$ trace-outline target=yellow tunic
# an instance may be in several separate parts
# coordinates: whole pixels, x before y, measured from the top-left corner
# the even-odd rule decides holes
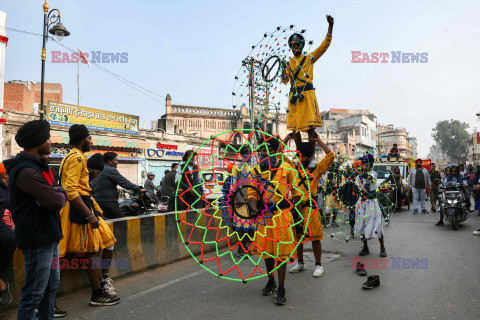
[[[60,169],[61,175],[61,184],[66,191],[68,199],[69,200],[61,211],[60,214],[62,230],[64,237],[59,244],[59,255],[64,257],[67,253],[80,254],[97,252],[102,248],[110,246],[116,242],[112,232],[104,220],[100,219],[100,227],[94,230],[89,223],[85,224],[79,224],[71,222],[69,217],[70,205],[69,201],[74,199],[79,196],[91,196],[91,189],[89,185],[89,176],[87,166],[87,157],[79,150],[75,148],[63,159]],[[91,197],[93,201],[94,207],[98,212],[102,212],[95,200]]]
[[[277,258],[281,260],[285,260],[291,255],[295,248],[295,230],[293,218],[290,211],[292,208],[275,209],[273,212],[269,212],[274,216],[265,219],[265,226],[262,218],[256,229],[254,240],[253,252],[264,258]],[[264,192],[264,196],[278,205],[285,199],[286,201],[290,192],[293,197],[299,193],[292,188],[296,174],[295,170],[289,163],[282,163],[274,177],[272,171],[267,170],[262,173],[257,165],[251,172],[254,178],[251,185],[257,187],[254,182],[260,183],[260,179],[257,175],[255,168],[257,169],[264,181],[270,181],[268,188]],[[248,193],[248,197],[260,200],[258,194],[253,189],[249,188]],[[259,210],[265,209],[258,206]],[[265,183],[261,184],[264,188]]]
[[[321,118],[316,97],[314,90],[303,91],[304,98],[302,101],[298,100],[296,104],[292,105],[290,101],[292,98],[292,93],[289,94],[289,102],[287,118],[287,129],[297,132],[300,131],[306,131],[311,128],[309,126],[317,127],[321,126]],[[293,76],[298,68],[304,56],[305,55],[294,56],[292,60],[289,61],[286,73],[287,77],[282,81],[286,83],[290,82],[295,87],[300,87],[305,85],[305,82],[313,83],[313,64],[326,52],[333,38],[327,35],[321,45],[314,51],[307,55],[304,63],[299,73],[298,78],[294,81]]]
[[[314,201],[316,201],[317,195],[317,189],[322,176],[333,163],[335,156],[334,152],[329,152],[326,157],[319,162],[311,174],[313,179],[310,181],[308,178],[303,180],[306,174],[304,170],[299,169],[299,175],[296,182],[296,186],[299,190],[300,194],[304,194],[307,196],[302,199],[302,203],[309,203],[309,195],[307,187],[308,180],[310,182],[310,191]],[[321,222],[320,215],[318,208],[310,210],[310,207],[303,207],[302,212],[302,216],[304,223],[304,233],[308,234],[309,238],[303,240],[305,241],[312,240],[310,241],[323,240],[323,230]],[[290,164],[294,166],[292,161],[285,157]],[[307,224],[307,219],[308,221],[308,227]]]

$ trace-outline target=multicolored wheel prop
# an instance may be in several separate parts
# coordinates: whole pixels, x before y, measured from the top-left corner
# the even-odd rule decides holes
[[[307,36],[306,30],[298,30],[293,24],[288,27],[278,27],[273,32],[265,33],[259,42],[253,45],[252,49],[246,58],[242,61],[242,65],[235,77],[235,81],[232,93],[232,104],[233,108],[245,106],[248,108],[253,108],[254,119],[260,123],[266,113],[280,112],[283,106],[284,112],[288,105],[289,85],[281,83],[281,74],[283,69],[286,68],[288,61],[292,59],[293,54],[288,44],[288,40],[291,35],[296,33],[301,34],[306,40]],[[307,40],[304,48],[304,52],[310,52],[313,42]]]
[[[307,235],[296,235],[296,230],[302,227],[308,229],[312,211],[304,209],[303,214],[297,210],[291,195],[295,194],[295,201],[307,202],[314,207],[309,186],[307,192],[302,192],[298,187],[301,177],[298,173],[299,168],[291,163],[300,163],[296,153],[280,142],[280,147],[277,152],[271,154],[266,147],[270,140],[279,138],[258,130],[239,129],[221,133],[207,140],[200,147],[203,157],[193,154],[182,170],[182,179],[178,182],[175,208],[179,239],[195,261],[203,268],[219,278],[245,282],[260,278],[268,275],[264,265],[264,258],[273,258],[276,263],[273,273],[283,264],[293,261],[298,244],[306,240]],[[206,150],[210,150],[209,160],[205,158]]]

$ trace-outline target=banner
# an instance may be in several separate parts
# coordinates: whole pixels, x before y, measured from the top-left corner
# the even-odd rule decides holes
[[[139,120],[138,116],[131,115],[108,111],[90,108],[74,105],[49,101],[47,105],[46,113],[46,117],[49,122],[54,125],[66,126],[70,126],[74,124],[83,124],[92,130],[97,130],[120,133],[138,134]]]

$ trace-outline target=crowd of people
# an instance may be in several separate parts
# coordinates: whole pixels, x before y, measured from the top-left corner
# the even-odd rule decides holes
[[[150,173],[143,189],[124,178],[116,169],[118,162],[116,153],[95,154],[87,159],[85,154],[91,150],[92,140],[90,133],[84,125],[74,125],[69,128],[70,143],[73,147],[63,160],[57,178],[47,164],[50,151],[50,124],[46,121],[35,120],[27,123],[20,128],[15,138],[23,150],[15,158],[7,160],[0,166],[0,251],[0,305],[7,305],[12,299],[5,277],[5,271],[17,246],[22,251],[25,261],[25,284],[22,290],[17,319],[33,319],[37,313],[40,319],[50,319],[67,314],[55,306],[55,293],[60,281],[60,270],[52,267],[52,260],[84,256],[89,262],[86,272],[92,288],[90,306],[105,306],[117,304],[120,300],[109,276],[110,265],[116,240],[105,219],[118,218],[123,216],[118,204],[117,186],[137,192],[157,193],[175,200],[176,186],[179,185],[182,201],[178,201],[179,209],[200,205],[200,196],[204,191],[193,151],[186,151],[181,165],[174,164],[163,180],[160,189],[153,184],[154,175]],[[278,285],[271,272],[282,259],[287,259],[293,249],[292,245],[304,235],[312,244],[315,261],[314,277],[321,277],[325,272],[321,263],[321,243],[324,227],[339,228],[338,214],[344,212],[351,230],[350,237],[360,236],[363,243],[359,256],[369,255],[368,240],[379,239],[381,257],[387,257],[383,224],[385,217],[376,173],[373,169],[374,157],[368,154],[356,162],[356,166],[347,163],[342,169],[334,160],[335,155],[317,135],[311,134],[308,142],[300,142],[296,147],[302,166],[285,157],[281,160],[274,154],[281,150],[280,141],[276,136],[266,140],[261,145],[258,163],[247,169],[256,171],[255,179],[274,195],[270,198],[276,205],[271,219],[267,219],[265,225],[259,225],[254,239],[257,248],[263,248],[258,254],[271,256],[264,261],[270,277],[261,294],[268,295],[276,291],[275,304],[286,304],[285,289],[286,264],[277,269]],[[396,197],[388,204],[400,212],[405,191],[413,190],[414,214],[418,213],[419,203],[423,214],[428,214],[425,204],[427,189],[434,213],[436,209],[440,185],[453,181],[463,184],[469,208],[473,194],[477,210],[480,193],[480,171],[474,171],[472,166],[452,166],[439,173],[433,163],[428,171],[423,166],[419,158],[409,174],[406,186],[397,166],[383,183],[393,184]],[[259,211],[261,198],[249,189],[245,195],[248,202],[236,201],[235,206],[248,206],[248,210]],[[297,247],[297,260],[289,272],[294,273],[306,270],[303,258],[303,243]],[[315,144],[319,145],[327,156],[316,164],[314,154]],[[379,278],[371,278],[363,286],[372,289],[379,284]],[[295,240],[284,226],[293,225],[296,220]],[[242,242],[238,254],[247,254],[249,245]],[[94,259],[101,259],[103,268],[92,268]],[[292,211],[284,199],[290,199],[297,205]],[[288,169],[281,175],[270,174],[279,168]],[[252,151],[241,153],[245,163]],[[284,145],[295,138],[290,134],[283,141]],[[229,169],[230,174],[239,174],[244,167],[239,170]],[[295,170],[299,174],[299,180],[290,175]],[[223,188],[230,188],[231,184],[226,182]],[[309,218],[308,228],[303,220]],[[297,184],[291,190],[286,186]],[[271,241],[277,236],[279,243]],[[444,224],[441,216],[438,225]],[[173,207],[171,199],[168,207]]]

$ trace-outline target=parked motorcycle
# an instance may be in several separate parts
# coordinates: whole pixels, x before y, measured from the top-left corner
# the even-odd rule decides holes
[[[438,187],[441,192],[442,192],[440,204],[440,209],[445,219],[450,222],[453,230],[457,230],[460,222],[464,222],[468,217],[466,201],[463,189],[461,185],[453,181],[449,181],[446,185]]]
[[[134,192],[125,190],[126,193],[130,194],[130,198],[124,200],[119,202],[120,209],[121,209],[125,216],[136,216],[148,214],[157,212],[157,208],[155,200],[147,192],[135,193]]]

